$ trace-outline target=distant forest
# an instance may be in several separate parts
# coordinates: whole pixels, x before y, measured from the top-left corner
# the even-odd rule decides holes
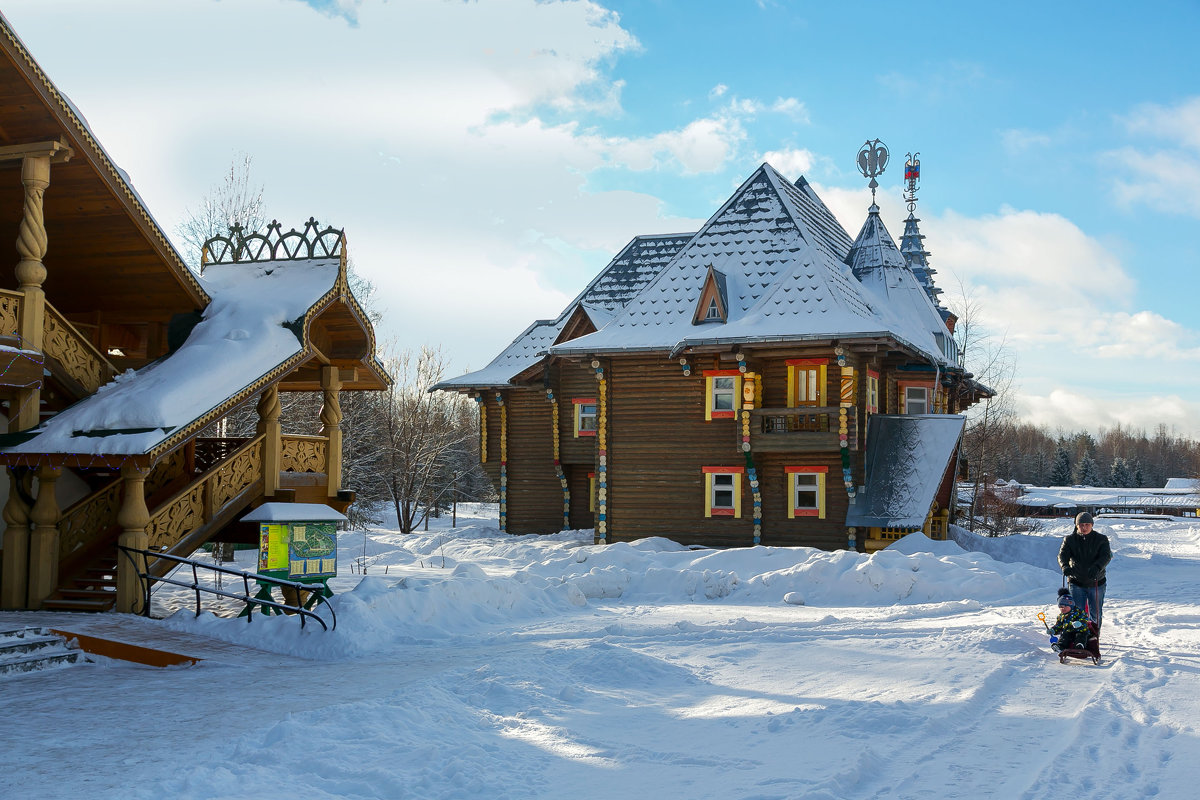
[[[1119,427],[1102,432],[1098,439],[1086,432],[1066,434],[1060,431],[1052,433],[1030,424],[1014,423],[983,437],[979,429],[969,426],[964,438],[963,452],[972,481],[987,473],[989,481],[1001,479],[1042,486],[1163,487],[1168,478],[1200,478],[1200,442],[1180,437],[1161,424],[1152,435]]]

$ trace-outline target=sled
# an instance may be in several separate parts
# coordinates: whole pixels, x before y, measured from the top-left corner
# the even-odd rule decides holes
[[[1098,640],[1092,638],[1087,649],[1075,647],[1065,649],[1058,651],[1059,660],[1061,664],[1066,664],[1068,658],[1083,660],[1091,660],[1094,665],[1099,665],[1102,661],[1098,647]]]

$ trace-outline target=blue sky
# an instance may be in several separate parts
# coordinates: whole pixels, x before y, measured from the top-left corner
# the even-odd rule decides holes
[[[881,138],[893,152],[878,200],[894,238],[902,233],[901,166],[905,152],[920,151],[924,170],[918,213],[946,300],[968,292],[983,322],[1017,359],[1016,398],[1022,416],[1055,428],[1166,425],[1200,438],[1200,322],[1200,85],[1196,81],[1200,3],[1124,4],[963,3],[693,2],[586,2],[382,0],[112,0],[6,0],[2,10],[51,77],[75,101],[166,228],[172,229],[240,153],[250,154],[271,214],[291,227],[310,216],[345,227],[356,267],[377,284],[385,317],[381,332],[403,346],[442,345],[455,372],[480,367],[533,319],[554,316],[632,235],[696,229],[761,161],[810,180],[854,236],[870,199],[853,157],[865,139]]]

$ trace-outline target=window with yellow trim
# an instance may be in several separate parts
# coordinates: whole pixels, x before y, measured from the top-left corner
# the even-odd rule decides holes
[[[788,506],[788,518],[815,517],[823,520],[826,515],[826,475],[829,467],[799,466],[784,467],[788,478],[789,493]]]
[[[788,407],[815,406],[825,406],[827,371],[827,361],[823,359],[791,359],[786,361],[788,373]]]
[[[719,516],[741,518],[741,477],[745,468],[731,467],[704,467],[705,487],[705,517]]]
[[[574,408],[574,434],[576,438],[583,436],[595,436],[597,429],[597,401],[593,398],[576,398],[572,400]]]
[[[879,407],[879,373],[867,369],[866,378],[866,410],[867,414],[871,414],[878,413]]]
[[[739,406],[741,393],[741,373],[736,370],[709,370],[704,372],[706,387],[706,420],[722,418],[732,418],[736,416],[736,410]]]

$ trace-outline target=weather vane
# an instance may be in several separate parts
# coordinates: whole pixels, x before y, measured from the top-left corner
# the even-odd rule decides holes
[[[878,139],[868,140],[860,149],[857,156],[858,167],[863,176],[871,178],[869,186],[872,192],[872,203],[874,206],[876,189],[880,186],[875,178],[884,172],[889,160],[889,152],[886,146]]]
[[[919,152],[917,153],[910,153],[906,155],[905,172],[904,178],[906,187],[904,198],[907,203],[910,214],[914,212],[917,199],[916,194],[920,178],[920,167]]]

